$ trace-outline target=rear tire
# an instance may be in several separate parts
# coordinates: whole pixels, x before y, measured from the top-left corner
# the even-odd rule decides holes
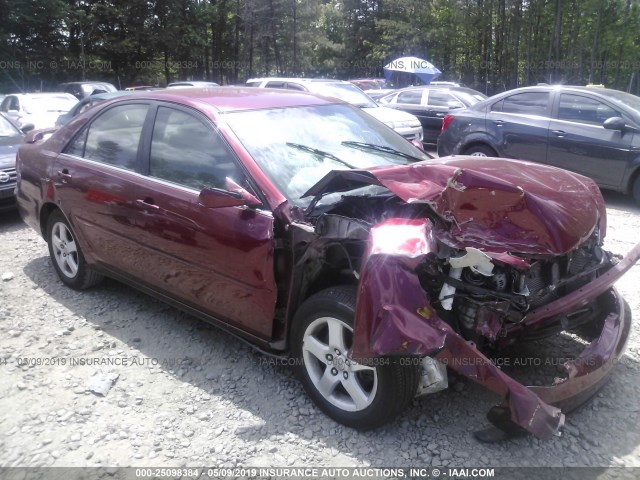
[[[640,174],[638,174],[635,179],[632,188],[632,194],[636,204],[640,206]]]
[[[355,288],[339,286],[326,289],[312,296],[301,305],[295,316],[291,334],[292,352],[296,359],[296,373],[306,391],[313,401],[327,416],[346,426],[360,430],[367,430],[379,427],[390,421],[407,406],[416,393],[420,373],[418,367],[401,365],[398,359],[383,358],[375,359],[370,366],[361,365],[348,359],[345,354],[351,346],[356,295]]]
[[[465,150],[464,154],[467,155],[481,157],[496,157],[498,156],[497,152],[490,147],[485,145],[473,145]]]
[[[60,210],[55,210],[50,214],[47,224],[47,240],[51,259],[54,267],[59,277],[65,285],[77,290],[84,290],[99,283],[103,278],[103,276],[95,272],[87,265],[76,236],[73,232],[68,222]]]

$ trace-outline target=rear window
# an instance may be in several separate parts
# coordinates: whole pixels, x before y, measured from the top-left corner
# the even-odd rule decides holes
[[[548,114],[548,106],[550,95],[548,92],[525,92],[512,95],[493,105],[492,111],[500,111],[507,113],[547,116]],[[496,107],[501,103],[501,110]]]

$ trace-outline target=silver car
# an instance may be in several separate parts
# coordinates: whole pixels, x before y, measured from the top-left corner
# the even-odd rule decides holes
[[[61,114],[66,113],[73,108],[78,101],[76,97],[67,93],[35,93],[33,94],[15,94],[7,95],[0,105],[0,111],[13,121],[21,128],[27,124],[33,124],[36,129],[54,128],[57,119]]]
[[[349,82],[339,80],[321,79],[283,78],[262,78],[250,79],[246,82],[247,86],[262,88],[281,88],[304,91],[323,96],[336,98],[363,109],[364,111],[393,129],[408,140],[416,140],[423,142],[423,131],[422,126],[418,118],[408,113],[383,107],[377,104],[359,88]]]

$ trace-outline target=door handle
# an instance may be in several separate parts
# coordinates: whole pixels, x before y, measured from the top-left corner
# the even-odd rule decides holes
[[[72,175],[70,174],[68,169],[64,168],[66,169],[58,170],[57,173],[58,175],[61,179],[61,183],[66,183],[70,180],[72,179]]]
[[[551,133],[552,133],[559,137],[564,137],[566,133],[565,131],[559,130],[552,130]]]
[[[493,123],[498,126],[502,126],[505,122],[501,120],[494,120]]]
[[[148,210],[155,211],[159,210],[159,206],[155,204],[152,198],[146,197],[148,198],[142,199],[137,199],[135,202],[137,206],[145,210]]]
[[[437,113],[436,116],[439,117],[443,117],[446,115],[443,113]]]

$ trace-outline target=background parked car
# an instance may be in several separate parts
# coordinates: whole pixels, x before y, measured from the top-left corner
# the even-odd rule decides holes
[[[422,141],[423,134],[420,122],[415,116],[402,112],[398,112],[382,107],[376,103],[359,88],[349,82],[339,80],[323,79],[279,78],[259,78],[247,80],[246,85],[261,88],[281,88],[308,92],[327,97],[337,98],[360,108],[388,126],[409,140],[414,140]]]
[[[470,106],[487,98],[484,94],[475,90],[463,87],[440,85],[433,86],[429,85],[417,87],[408,87],[383,96],[377,101],[382,105],[404,111],[417,117],[421,122],[423,129],[423,142],[428,143],[436,143],[442,127],[443,119],[451,110]]]
[[[117,91],[108,93],[95,94],[85,98],[77,103],[70,111],[59,116],[55,122],[55,126],[59,127],[67,123],[74,117],[82,113],[98,103],[125,95],[128,95],[134,93],[133,91]]]
[[[178,81],[180,82],[175,82],[167,84],[167,88],[191,87],[215,87],[220,86],[218,83],[205,81]]]
[[[0,105],[0,111],[4,113],[21,128],[28,124],[33,124],[35,129],[41,129],[54,127],[56,121],[60,114],[68,112],[78,102],[77,98],[68,93],[37,93],[33,94],[15,94],[7,95]]]
[[[101,93],[115,92],[118,89],[112,84],[107,82],[89,81],[84,82],[71,82],[60,84],[60,90],[66,93],[69,93],[73,95],[79,100],[91,95]]]
[[[492,97],[467,109],[454,112],[444,120],[443,131],[438,142],[438,153],[442,156],[461,153],[478,156],[499,156],[541,162],[571,170],[594,179],[600,187],[630,194],[640,203],[640,98],[624,92],[602,88],[559,86],[537,86],[513,90]]]
[[[395,90],[384,78],[372,78],[368,79],[359,79],[349,80],[349,82],[355,85],[366,93],[370,97],[375,100]]]
[[[0,113],[0,211],[15,208],[15,195],[14,191],[16,184],[16,153],[19,145],[23,143],[24,133],[33,129],[33,124],[27,124],[21,129],[12,121]]]
[[[147,86],[131,86],[126,88],[125,87],[125,91],[151,91],[163,89],[161,87]]]

